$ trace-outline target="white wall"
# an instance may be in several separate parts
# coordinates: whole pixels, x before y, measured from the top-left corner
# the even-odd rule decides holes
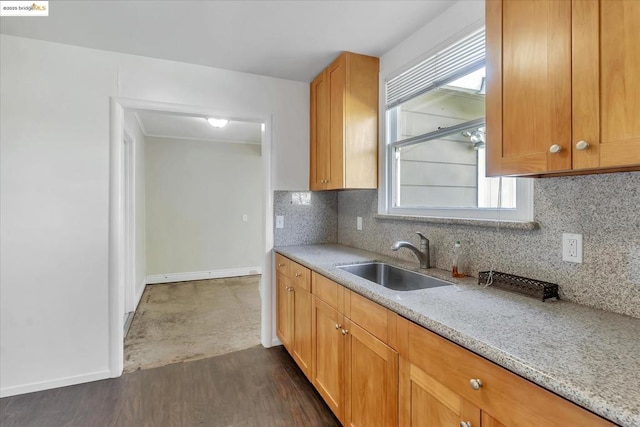
[[[256,144],[229,143],[148,137],[146,148],[146,181],[148,214],[146,220],[147,234],[147,275],[152,276],[168,274],[173,278],[178,273],[211,272],[211,276],[228,275],[224,270],[238,270],[234,274],[248,274],[260,267],[262,243],[262,179],[261,146]],[[242,222],[242,214],[247,214],[248,222]]]
[[[134,311],[143,293],[146,282],[146,251],[145,247],[146,243],[145,226],[146,219],[145,188],[145,151],[146,143],[145,136],[140,126],[138,121],[132,111],[125,110],[124,118],[125,120],[125,130],[133,138],[134,150],[133,156],[134,168],[134,210],[135,214],[134,221],[135,232],[134,241],[135,248],[133,297],[134,305],[125,308],[126,312]]]
[[[108,272],[109,170],[109,97],[114,96],[204,107],[220,111],[245,111],[256,116],[273,118],[272,182],[275,189],[307,189],[308,178],[308,143],[308,84],[192,65],[94,50],[0,34],[0,225],[0,372],[0,395],[5,396],[109,377]]]

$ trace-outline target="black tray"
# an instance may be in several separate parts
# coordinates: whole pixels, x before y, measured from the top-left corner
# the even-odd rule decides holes
[[[554,298],[559,299],[558,290],[558,285],[551,283],[528,278],[501,272],[493,271],[492,276],[493,281],[491,286],[513,291],[533,296],[539,298],[543,301],[550,298]],[[479,271],[478,284],[486,284],[489,277],[490,271]]]

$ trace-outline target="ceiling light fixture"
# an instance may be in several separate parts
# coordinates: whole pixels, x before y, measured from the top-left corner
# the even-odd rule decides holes
[[[207,118],[208,123],[212,126],[218,128],[222,128],[226,126],[228,122],[228,120],[227,119]]]

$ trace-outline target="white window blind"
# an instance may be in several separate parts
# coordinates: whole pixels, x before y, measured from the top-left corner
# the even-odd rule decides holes
[[[406,101],[455,79],[484,64],[485,60],[485,29],[482,28],[425,60],[399,75],[388,80],[386,84],[386,108],[390,109]]]

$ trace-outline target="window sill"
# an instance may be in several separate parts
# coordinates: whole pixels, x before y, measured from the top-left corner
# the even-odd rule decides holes
[[[490,228],[497,228],[517,230],[523,230],[527,231],[539,229],[539,224],[534,221],[511,221],[505,220],[475,219],[436,217],[413,216],[405,215],[381,214],[374,214],[373,219],[383,220],[406,221],[412,222],[468,226]]]

